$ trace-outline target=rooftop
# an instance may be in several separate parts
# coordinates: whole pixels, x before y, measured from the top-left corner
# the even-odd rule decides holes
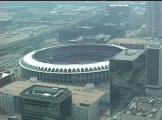
[[[112,42],[122,43],[131,44],[150,44],[154,43],[155,45],[155,41],[153,40],[137,39],[135,39],[123,38],[125,39],[121,38],[114,38],[116,39],[113,39],[109,42],[113,43]]]
[[[62,85],[47,83],[39,82],[33,83],[29,81],[16,81],[12,83],[1,88],[0,87],[0,92],[5,92],[7,90],[12,91],[12,95],[16,96],[20,96],[18,95],[24,90],[34,85],[38,85],[51,87],[56,88],[54,87],[59,88],[66,88],[70,91],[72,92],[72,100],[73,104],[77,105],[75,106],[80,106],[80,103],[90,105],[92,104],[103,95],[104,95],[107,90],[108,89],[99,88],[95,88],[91,90],[89,90],[84,87],[79,87],[67,85]]]
[[[69,94],[70,92],[68,90],[60,88],[54,87],[42,86],[36,85],[34,85],[30,87],[21,92],[20,95],[23,96],[30,98],[30,97],[39,98],[43,100],[43,99],[47,100],[48,97],[48,100],[53,100],[51,101],[56,100],[61,100],[59,99],[67,95],[71,95]]]
[[[113,57],[113,60],[120,60],[133,61],[137,58],[143,53],[144,53],[144,50],[137,50],[133,49],[129,49],[128,48],[127,53],[126,55],[126,51],[123,51],[119,53]]]
[[[86,29],[90,29],[95,27],[93,26],[82,26],[81,28]]]
[[[162,49],[162,45],[158,44],[150,44],[152,45],[147,45],[147,49]]]
[[[128,7],[130,5],[108,5],[111,7]]]
[[[8,73],[4,73],[0,72],[0,79],[1,79],[5,77],[11,75]]]
[[[137,119],[144,120],[151,120],[155,119],[156,120],[160,120],[162,109],[162,98],[158,98],[144,97],[136,97],[138,98],[134,98],[132,102],[128,105],[124,112],[121,116],[122,120],[131,120],[129,119],[133,120]]]

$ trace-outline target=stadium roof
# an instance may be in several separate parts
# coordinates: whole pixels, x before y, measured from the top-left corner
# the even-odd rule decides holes
[[[29,63],[30,66],[33,66],[33,69],[31,67],[31,71],[32,69],[33,71],[35,67],[39,67],[44,69],[44,72],[46,72],[45,69],[49,69],[50,67],[51,71],[54,67],[54,69],[58,69],[58,73],[61,69],[65,70],[65,68],[68,72],[69,68],[71,70],[76,69],[74,70],[79,69],[81,72],[81,68],[82,69],[86,70],[84,69],[88,68],[86,69],[93,68],[91,69],[100,67],[104,66],[102,67],[106,68],[102,70],[104,71],[110,69],[108,68],[109,64],[109,61],[104,61],[95,63],[81,64],[62,64],[64,65],[58,64],[53,64],[45,63],[37,61],[36,60],[32,58],[32,56],[35,52],[36,51],[32,52],[28,54],[21,59],[20,62],[19,62],[22,67],[23,67],[22,62],[24,61],[25,63]],[[25,69],[30,69],[30,68],[25,67],[27,68]],[[35,70],[36,72],[36,69]]]
[[[33,60],[33,55],[38,51],[34,51],[30,53],[25,56],[21,59],[20,60],[19,62],[20,66],[26,69],[34,71],[38,71],[48,73],[53,73],[51,72],[62,74],[79,73],[88,73],[92,72],[105,71],[109,70],[109,60],[106,60],[99,62],[84,64],[53,64],[41,62],[34,59]],[[115,45],[110,45],[116,47],[117,47],[121,49],[125,49],[126,48]],[[46,49],[48,48],[43,48]]]

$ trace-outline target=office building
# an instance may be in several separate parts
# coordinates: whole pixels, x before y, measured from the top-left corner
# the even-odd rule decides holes
[[[162,104],[162,98],[156,97],[135,97],[123,111],[119,112],[115,112],[109,120],[161,120],[162,118],[162,113],[161,115],[162,109],[161,110]],[[113,118],[119,118],[117,119],[111,119]]]
[[[153,44],[148,46],[147,47],[147,53],[146,57],[147,55],[146,64],[147,77],[146,88],[146,92],[147,96],[151,96],[160,97],[162,96],[162,73],[161,75],[162,69],[162,49],[161,45],[157,44]]]
[[[34,85],[26,89],[20,93],[21,109],[21,116],[22,120],[65,120],[69,117],[71,116],[72,100],[72,96],[71,92],[64,88],[50,87],[44,86]]]
[[[140,74],[142,73],[138,73],[145,67],[145,62],[146,60],[145,55],[145,51],[143,50],[136,50],[131,49],[123,51],[121,53],[115,56],[111,59],[110,60],[110,68],[111,74],[114,80],[112,80],[112,84],[118,86],[127,88],[131,88],[135,86],[134,85],[133,83],[135,83],[140,79],[134,79],[137,74],[141,75]],[[115,82],[117,80],[119,80],[120,84]]]
[[[146,59],[145,50],[140,50],[130,49],[123,51],[116,55],[111,59],[110,60],[110,67],[111,83],[111,87],[110,100],[111,104],[110,111],[112,115],[116,110],[121,110],[126,107],[129,103],[136,95],[141,96],[142,94],[142,96],[146,94],[146,87],[145,89],[146,83],[145,85],[146,77],[146,70],[145,72]]]
[[[110,23],[112,24],[108,23],[106,24],[104,24],[103,29],[103,34],[106,35],[111,35],[111,39],[114,38],[122,38],[126,36],[126,26],[123,24],[114,24]]]
[[[81,35],[81,30],[77,30],[69,29],[67,30],[63,30],[59,31],[59,42],[68,42],[68,40],[73,39],[74,39],[81,36],[82,34]]]
[[[13,98],[11,91],[4,91],[4,92],[0,94],[0,103],[1,101],[0,107],[1,111],[8,112],[13,112],[14,111],[14,107]]]
[[[112,11],[116,11],[119,12],[122,16],[123,17],[127,17],[131,16],[132,12],[131,14],[132,10],[132,9],[130,5],[107,5],[106,7],[106,11],[110,11],[108,12]]]
[[[146,4],[146,36],[151,37],[162,37],[162,1],[147,1]]]
[[[162,88],[162,73],[161,75],[162,64],[161,59],[162,61],[162,50],[161,46],[157,44],[158,45],[151,45],[147,46],[147,60],[146,62],[147,66],[146,64],[147,72],[147,87],[156,88]]]
[[[147,50],[146,49],[148,44],[149,45],[155,44],[155,41],[148,39],[139,39],[125,38],[116,38],[111,40],[110,39],[109,43],[112,44],[124,47],[130,49]]]
[[[15,104],[8,106],[8,109],[12,109],[15,111],[20,111],[21,109],[21,107],[25,114],[25,111],[23,110],[27,110],[26,112],[30,109],[31,112],[28,112],[32,114],[31,115],[35,114],[33,110],[39,107],[34,107],[34,103],[33,105],[33,109],[29,107],[26,106],[24,101],[26,101],[29,103],[29,100],[31,100],[35,98],[35,100],[40,101],[40,100],[45,101],[45,100],[50,102],[50,99],[40,99],[39,94],[37,98],[33,97],[34,96],[38,94],[34,93],[36,94],[24,94],[29,90],[34,89],[33,85],[37,86],[45,86],[50,89],[53,88],[57,88],[64,89],[70,91],[71,91],[72,97],[72,105],[71,118],[74,120],[93,120],[100,115],[100,111],[103,111],[103,107],[108,104],[110,103],[110,95],[109,86],[107,85],[99,86],[97,87],[93,85],[95,84],[89,83],[85,85],[87,86],[79,87],[68,85],[55,84],[39,82],[38,81],[33,83],[28,80],[26,81],[16,81],[10,84],[5,86],[2,88],[0,88],[0,92],[2,93],[9,90],[12,95],[12,96],[6,94],[7,97],[13,97],[11,98],[12,100],[16,98],[18,99],[12,102]],[[7,100],[4,102],[6,103],[0,102],[0,106],[7,105],[11,104],[11,101]],[[45,105],[42,111],[43,112],[42,115],[44,114]],[[26,119],[27,116],[23,116],[22,118]],[[22,108],[25,104],[26,108],[27,109]],[[49,96],[44,96],[44,98],[47,98]],[[0,101],[2,101],[2,97],[0,97]],[[22,98],[20,103],[20,97]],[[16,108],[16,104],[17,105],[17,109],[13,109]],[[21,93],[22,93],[20,96],[18,95]],[[50,95],[48,94],[43,94],[46,95]],[[31,95],[32,97],[28,97]],[[58,101],[58,103],[60,102],[62,101]],[[48,112],[48,110],[46,109],[47,111],[45,112]],[[28,117],[33,117],[31,116],[30,116]]]

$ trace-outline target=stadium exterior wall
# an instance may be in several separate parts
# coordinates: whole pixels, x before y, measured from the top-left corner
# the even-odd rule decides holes
[[[109,58],[107,58],[102,61],[94,62],[90,63],[78,64],[55,64],[45,63],[37,60],[33,58],[35,54],[41,50],[37,50],[30,53],[29,53],[22,58],[20,59],[19,63],[21,67],[21,76],[26,79],[28,79],[31,77],[37,77],[38,80],[49,82],[60,83],[71,83],[73,84],[78,83],[82,84],[91,83],[99,84],[98,83],[108,82],[110,78],[109,67]],[[118,53],[124,49],[124,48],[119,46],[113,45],[109,45],[102,44],[104,45],[93,45],[96,46],[101,46],[101,48],[104,46],[108,47],[113,48],[114,52],[110,50],[102,52],[102,51],[100,52],[104,55],[113,57],[114,55]],[[43,48],[42,50],[48,49],[49,48]],[[94,53],[95,54],[96,50]]]
[[[90,82],[94,83],[107,82],[109,79],[109,70],[95,72],[83,73],[79,72],[81,73],[69,74],[60,74],[49,72],[50,73],[45,73],[37,71],[34,71],[23,68],[21,68],[21,76],[23,76],[25,78],[29,79],[31,77],[37,77],[38,80],[47,81],[47,82],[62,83],[92,83]]]

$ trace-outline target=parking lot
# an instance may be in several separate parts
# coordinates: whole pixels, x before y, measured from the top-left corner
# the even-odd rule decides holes
[[[15,54],[10,54],[3,56],[0,57],[0,71],[3,72],[9,71],[14,72],[18,69],[19,69],[19,63],[18,62],[22,56],[21,54],[17,53]]]

